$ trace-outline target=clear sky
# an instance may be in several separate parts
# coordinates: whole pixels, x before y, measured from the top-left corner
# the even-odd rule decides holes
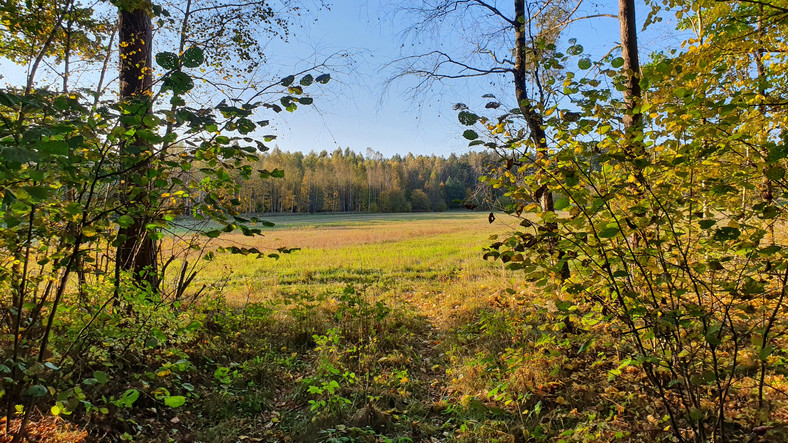
[[[324,55],[347,50],[351,52],[354,63],[346,71],[335,74],[332,82],[322,87],[326,94],[316,96],[314,109],[301,108],[276,123],[277,145],[284,150],[330,150],[347,147],[362,154],[368,146],[387,155],[413,153],[446,155],[468,152],[468,142],[461,137],[463,130],[452,107],[456,102],[478,103],[482,94],[508,87],[509,78],[505,78],[503,84],[490,85],[490,79],[456,80],[443,83],[414,101],[409,91],[415,79],[398,81],[386,87],[386,80],[397,72],[386,64],[404,55],[420,53],[434,49],[435,41],[425,41],[421,46],[405,40],[402,33],[411,23],[407,16],[393,13],[398,9],[391,1],[367,0],[336,0],[329,11],[322,11],[316,23],[295,30],[295,35],[288,44],[273,44],[269,51],[275,63],[286,62],[287,58],[278,58],[277,53],[291,54],[294,67],[303,67],[311,61],[310,54]],[[610,17],[575,22],[562,39],[577,38],[591,56],[603,56],[619,42],[618,22]],[[653,28],[640,37],[641,52],[645,53],[676,45],[681,39]],[[605,0],[585,12],[617,14],[617,1]],[[642,7],[637,21],[642,24],[647,13]],[[659,26],[664,30],[670,26]]]
[[[288,42],[273,40],[267,45],[268,64],[263,67],[269,75],[285,75],[312,66],[331,54],[348,52],[349,56],[332,61],[336,68],[328,85],[315,85],[307,90],[314,98],[314,105],[301,107],[295,112],[259,116],[271,119],[272,127],[264,130],[278,136],[274,144],[283,150],[319,151],[349,148],[362,153],[371,148],[388,156],[407,153],[448,155],[469,152],[467,140],[461,137],[463,130],[452,107],[457,101],[483,107],[482,94],[511,90],[509,77],[455,80],[442,83],[414,98],[410,89],[416,82],[415,78],[400,79],[386,87],[388,79],[398,72],[388,64],[402,56],[428,52],[438,48],[450,52],[467,46],[460,36],[476,30],[453,24],[437,38],[426,36],[419,43],[405,38],[403,31],[413,24],[413,17],[398,13],[399,6],[418,3],[406,0],[330,0],[330,9],[317,11],[317,18],[304,16],[300,25],[294,26]],[[591,57],[601,57],[616,46],[619,39],[617,20],[609,18],[599,18],[577,22],[565,32],[562,42],[576,37]],[[680,38],[663,30],[673,28],[669,25],[650,29],[639,36],[642,55],[670,46],[676,47]],[[598,5],[588,4],[581,13],[617,13],[617,1],[601,0]],[[13,73],[8,63],[0,63],[7,80],[19,81],[21,72]],[[641,24],[646,16],[645,7],[640,9],[638,20]],[[498,1],[502,8],[512,1]]]
[[[457,82],[462,91],[445,91],[415,100],[408,96],[407,89],[414,84],[412,80],[404,79],[386,87],[386,80],[396,72],[385,65],[403,54],[403,38],[400,34],[408,24],[400,17],[392,18],[393,7],[383,6],[376,1],[334,1],[329,11],[322,10],[316,23],[294,31],[294,35],[287,44],[275,43],[270,46],[271,61],[278,64],[284,61],[276,52],[290,54],[294,71],[328,54],[345,51],[351,54],[348,67],[332,75],[332,81],[321,87],[323,94],[317,94],[311,110],[302,106],[295,113],[276,120],[275,129],[278,134],[277,145],[284,150],[332,150],[341,147],[364,153],[368,147],[387,155],[413,153],[448,155],[468,151],[467,141],[461,137],[462,130],[452,109],[454,103],[468,100],[468,86]]]

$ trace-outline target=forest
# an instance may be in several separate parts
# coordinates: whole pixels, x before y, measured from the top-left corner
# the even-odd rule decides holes
[[[350,148],[307,146],[289,153],[271,145],[286,125],[357,81],[351,52],[319,53],[293,64],[276,64],[291,55],[278,47],[348,5],[321,0],[205,0],[153,1],[8,0],[0,4],[0,334],[0,442],[166,441],[201,442],[788,442],[788,175],[788,3],[784,0],[622,0],[592,4],[579,0],[419,0],[382,5],[376,27],[393,26],[400,44],[375,71],[387,73],[384,89],[412,99],[408,113],[427,103],[452,116],[454,154],[380,154],[374,144],[386,142],[380,127],[362,155]],[[462,95],[448,104],[435,98],[453,84]],[[435,119],[426,132],[441,132]]]
[[[452,153],[448,158],[409,154],[385,159],[383,155],[370,149],[365,157],[346,149],[337,149],[332,152],[286,153],[275,149],[263,154],[253,167],[282,171],[283,177],[279,180],[239,179],[237,197],[246,207],[246,213],[347,212],[404,212],[443,211],[472,205],[481,209],[501,208],[505,203],[503,192],[495,192],[488,186],[482,186],[479,180],[498,160],[493,154],[486,152],[472,152],[458,156]]]

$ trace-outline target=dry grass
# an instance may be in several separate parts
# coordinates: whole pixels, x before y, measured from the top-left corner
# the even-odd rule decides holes
[[[332,249],[358,245],[395,242],[424,237],[462,232],[468,229],[454,221],[438,225],[425,221],[414,222],[396,222],[388,226],[383,225],[339,227],[309,227],[275,231],[264,236],[251,239],[240,234],[229,234],[221,237],[216,244],[224,246],[232,244],[271,250],[281,247],[309,249]]]
[[[504,232],[510,228],[499,222],[490,225],[485,214],[461,212],[428,216],[421,214],[363,217],[356,215],[344,222],[336,217],[317,216],[312,223],[305,223],[302,216],[293,217],[300,223],[289,223],[288,219],[280,216],[277,229],[264,230],[264,236],[246,237],[240,234],[225,234],[214,244],[218,246],[252,247],[264,251],[274,251],[278,247],[301,248],[290,254],[282,254],[279,260],[224,254],[219,254],[213,261],[204,264],[193,285],[215,285],[220,287],[230,303],[237,306],[250,302],[276,299],[298,293],[317,293],[340,289],[349,283],[373,291],[390,299],[410,300],[424,308],[430,304],[441,311],[436,317],[445,318],[446,298],[466,299],[488,289],[490,285],[501,286],[501,267],[499,263],[486,263],[481,258],[483,247],[489,244],[489,235]]]
[[[45,443],[75,443],[87,441],[88,432],[70,423],[66,422],[55,416],[42,416],[37,419],[27,423],[25,428],[26,432],[27,441],[31,441]],[[7,424],[5,416],[0,419],[0,443],[11,442],[14,434],[19,428],[20,420],[12,420],[10,429],[6,429]]]
[[[302,250],[273,259],[221,254],[203,266],[190,290],[212,284],[231,307],[207,299],[198,338],[182,345],[194,368],[182,373],[149,372],[134,375],[151,386],[119,385],[114,392],[132,387],[148,393],[146,406],[158,405],[149,393],[160,386],[190,398],[180,409],[157,408],[156,425],[139,433],[139,441],[198,441],[237,442],[241,434],[260,441],[328,441],[328,437],[347,437],[349,441],[442,441],[453,442],[508,441],[671,441],[659,402],[648,395],[644,373],[632,365],[615,378],[609,376],[629,353],[619,331],[573,314],[574,330],[566,327],[569,317],[555,308],[556,295],[524,282],[520,273],[504,271],[499,262],[485,262],[481,257],[490,235],[507,232],[511,227],[499,221],[490,225],[484,213],[370,215],[276,217],[277,228],[265,230],[265,237],[221,236],[219,244],[261,248],[298,247]],[[752,424],[754,381],[738,386],[729,417]],[[182,359],[174,341],[164,355],[146,347],[140,352],[147,368]],[[769,390],[766,395],[772,407],[767,422],[783,424],[787,409],[779,392]],[[145,421],[150,409],[140,404],[126,413]],[[224,366],[235,378],[219,385],[215,372]],[[784,375],[770,375],[766,382],[784,391]],[[777,441],[785,434],[779,426],[763,441]],[[331,381],[337,383],[331,392],[321,390]],[[748,356],[757,370],[757,355]],[[187,391],[182,387],[185,380],[193,386]],[[134,379],[124,372],[117,379]]]

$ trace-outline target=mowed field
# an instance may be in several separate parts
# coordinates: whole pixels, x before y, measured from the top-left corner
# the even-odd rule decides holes
[[[491,225],[485,213],[467,211],[430,214],[354,214],[274,216],[265,218],[277,226],[263,229],[264,236],[249,237],[234,233],[222,235],[212,246],[253,247],[267,253],[276,253],[277,248],[299,248],[294,252],[280,255],[279,259],[263,257],[220,254],[200,271],[193,285],[219,285],[230,305],[240,307],[248,303],[274,300],[283,297],[340,291],[350,284],[374,297],[380,296],[392,300],[439,303],[448,299],[465,299],[489,293],[490,288],[506,286],[508,279],[500,263],[487,262],[482,259],[483,248],[491,243],[490,235],[506,233],[512,228],[499,219]]]

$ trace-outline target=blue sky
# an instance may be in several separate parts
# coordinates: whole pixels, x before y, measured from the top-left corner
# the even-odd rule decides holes
[[[415,102],[405,95],[410,82],[406,79],[395,83],[386,90],[386,80],[395,72],[385,65],[401,55],[403,41],[400,34],[406,24],[400,20],[392,20],[391,9],[373,1],[361,2],[342,1],[333,3],[330,11],[322,11],[316,23],[295,31],[294,35],[287,44],[273,43],[270,48],[272,61],[278,64],[283,61],[275,52],[292,54],[294,71],[323,56],[342,51],[349,51],[353,64],[333,75],[333,80],[322,88],[321,94],[317,92],[313,108],[301,107],[293,114],[285,116],[274,123],[278,134],[277,145],[284,150],[330,150],[347,147],[362,154],[369,147],[387,155],[413,153],[448,155],[453,152],[467,152],[467,143],[460,135],[462,131],[451,108],[456,101],[467,100],[462,94],[433,94]],[[464,89],[468,87],[458,83]]]
[[[397,13],[396,2],[381,0],[334,0],[329,9],[317,12],[317,21],[305,15],[300,26],[294,26],[288,42],[273,40],[266,47],[269,63],[264,66],[268,75],[286,75],[313,65],[331,54],[345,52],[351,56],[334,60],[337,68],[328,85],[315,85],[307,90],[315,97],[314,106],[302,106],[294,113],[259,116],[271,119],[272,127],[264,132],[277,134],[276,146],[283,150],[317,151],[349,148],[363,154],[369,147],[388,156],[407,153],[448,155],[468,152],[467,141],[461,137],[463,130],[451,106],[459,101],[472,106],[484,105],[480,95],[490,92],[499,94],[510,89],[510,78],[458,80],[443,83],[414,97],[410,90],[417,79],[406,78],[385,86],[386,82],[397,71],[386,65],[401,56],[422,53],[438,48],[451,52],[461,51],[469,43],[462,40],[461,23],[444,30],[437,39],[427,36],[416,42],[406,39],[402,32],[412,23],[412,17]],[[562,39],[577,38],[590,56],[601,57],[616,45],[619,38],[617,21],[608,17],[575,22]],[[664,24],[640,35],[641,53],[645,55],[651,51],[679,45],[679,38],[665,30],[673,27]],[[589,6],[587,13],[599,12],[613,14],[617,13],[617,1],[606,0],[598,6]],[[10,69],[9,63],[0,63],[8,80],[16,82],[22,77],[18,69]],[[647,13],[642,7],[637,21],[642,23]],[[415,3],[403,0],[398,5],[407,5]],[[511,1],[500,1],[503,6]]]
[[[329,150],[348,147],[362,154],[369,146],[387,156],[406,153],[447,155],[468,152],[467,141],[461,137],[463,130],[451,106],[456,102],[475,103],[485,93],[508,87],[508,78],[492,87],[489,79],[457,80],[445,83],[414,100],[409,92],[414,80],[403,79],[386,87],[386,80],[396,72],[385,65],[403,55],[425,52],[434,48],[435,41],[425,41],[422,46],[404,41],[402,32],[410,24],[407,16],[393,13],[396,7],[390,1],[334,1],[330,11],[322,11],[316,23],[295,31],[295,35],[288,44],[273,44],[271,50],[281,51],[303,60],[293,63],[294,67],[304,66],[312,59],[303,55],[315,53],[323,55],[345,50],[352,51],[354,63],[347,73],[334,75],[334,81],[323,87],[325,93],[316,96],[314,109],[300,109],[275,124],[279,137],[276,144],[283,150]],[[619,38],[618,21],[609,17],[576,22],[565,34],[564,41],[576,37],[591,56],[602,56],[617,44]],[[642,54],[679,44],[680,38],[664,32],[665,25],[653,28],[639,36]],[[617,2],[608,0],[595,11],[613,14],[617,13]],[[272,52],[272,58],[277,64],[284,60]],[[638,19],[641,24],[647,15],[644,8]]]

